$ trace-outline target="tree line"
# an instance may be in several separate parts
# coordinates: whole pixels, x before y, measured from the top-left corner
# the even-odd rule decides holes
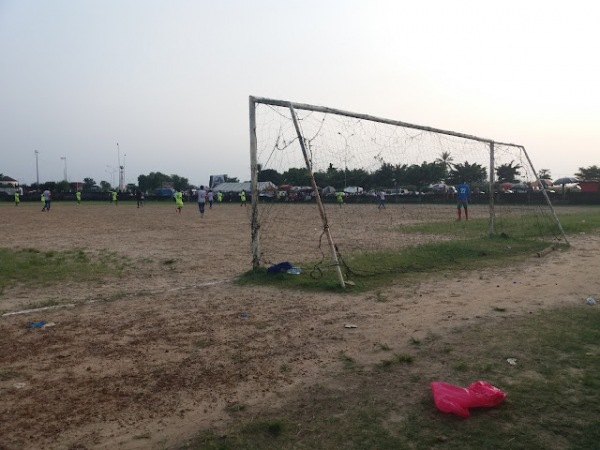
[[[488,185],[488,169],[479,164],[466,162],[462,163],[454,163],[451,155],[447,152],[443,152],[435,161],[412,165],[402,164],[393,164],[381,161],[379,168],[371,172],[364,169],[339,169],[330,164],[326,170],[313,172],[317,185],[321,187],[330,186],[337,188],[351,186],[360,186],[367,190],[384,188],[388,189],[412,187],[419,189],[433,184],[442,182],[449,185],[456,185],[464,182],[474,185]],[[307,168],[291,168],[281,173],[274,169],[263,169],[259,166],[258,181],[270,181],[277,185],[294,185],[305,186],[310,184]],[[519,164],[512,161],[495,167],[495,179],[498,184],[509,182],[518,183],[523,167]],[[581,166],[575,176],[582,180],[600,180],[600,167],[594,165],[586,168]],[[551,172],[547,169],[541,169],[538,173],[538,178],[542,179],[551,180]]]
[[[419,189],[438,182],[454,185],[464,182],[474,185],[487,185],[488,175],[487,168],[475,163],[454,163],[451,154],[443,151],[435,161],[412,165],[400,164],[393,164],[381,161],[379,168],[373,171],[362,169],[339,169],[330,164],[326,170],[314,172],[315,181],[319,187],[331,186],[338,188],[350,186],[360,186],[367,190],[374,189],[388,189],[412,187]],[[193,187],[187,178],[174,174],[169,175],[158,172],[138,175],[138,184],[127,184],[126,190],[132,192],[138,190],[149,193],[168,184],[177,190],[188,190]],[[306,186],[310,184],[307,168],[290,168],[281,173],[274,169],[263,169],[259,164],[258,171],[258,181],[269,181],[279,186],[284,185]],[[509,182],[514,183],[519,181],[522,166],[512,161],[495,168],[496,181],[500,183]],[[79,188],[84,192],[108,191],[118,188],[103,180],[98,184],[93,178],[86,177]],[[33,190],[48,189],[59,192],[68,192],[74,190],[73,184],[66,181],[31,184]],[[600,180],[600,166],[593,165],[588,167],[580,167],[575,176],[582,180]],[[542,168],[538,173],[538,178],[551,180],[551,172]],[[225,182],[239,182],[238,178],[226,176]]]

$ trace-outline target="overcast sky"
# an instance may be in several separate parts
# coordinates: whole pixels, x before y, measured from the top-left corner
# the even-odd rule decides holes
[[[573,175],[579,168],[600,163],[600,3],[587,0],[555,1],[508,0],[503,2],[448,0],[296,0],[0,0],[0,172],[27,184],[36,182],[35,150],[39,151],[39,182],[63,180],[65,161],[69,180],[81,182],[85,176],[118,184],[117,165],[125,163],[125,182],[137,183],[137,176],[155,171],[187,177],[192,184],[207,184],[210,174],[225,174],[249,180],[248,96],[252,95],[332,107],[524,145],[538,170],[549,169],[554,177]]]

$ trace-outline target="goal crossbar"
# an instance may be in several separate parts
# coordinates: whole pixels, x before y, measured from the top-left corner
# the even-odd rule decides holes
[[[305,139],[298,124],[295,111],[300,110],[330,114],[427,132],[440,134],[487,144],[490,152],[489,194],[489,220],[488,231],[490,235],[494,233],[494,161],[494,145],[512,147],[521,150],[525,156],[543,193],[546,202],[551,212],[552,218],[559,229],[566,244],[569,244],[566,236],[546,191],[545,184],[541,182],[529,156],[523,145],[501,142],[468,134],[379,117],[366,114],[356,113],[335,108],[254,96],[249,96],[250,147],[252,210],[251,220],[252,246],[252,264],[255,269],[259,267],[260,255],[260,227],[258,209],[258,169],[256,119],[256,106],[261,104],[284,108],[290,111],[293,120],[308,172],[312,174],[311,162],[308,157],[304,143]],[[311,175],[311,184],[318,203],[320,203],[320,198],[316,183]],[[327,218],[321,206],[320,211],[326,232],[328,227]],[[333,253],[332,258],[336,261],[335,246],[329,234],[328,236]],[[340,285],[344,285],[343,278]]]

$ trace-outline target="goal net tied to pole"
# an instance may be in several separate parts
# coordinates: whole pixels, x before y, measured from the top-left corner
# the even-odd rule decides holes
[[[266,266],[288,261],[319,277],[325,270],[342,270],[343,275],[402,270],[392,257],[407,249],[442,241],[455,241],[497,236],[534,239],[547,246],[567,241],[551,203],[552,192],[538,176],[523,146],[499,142],[470,135],[330,108],[250,96],[251,201],[253,267]],[[463,207],[459,222],[455,187],[462,183],[469,185],[468,222]]]

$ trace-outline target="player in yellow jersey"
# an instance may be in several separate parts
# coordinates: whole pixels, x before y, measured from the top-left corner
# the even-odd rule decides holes
[[[180,214],[183,206],[183,195],[180,189],[179,191],[175,192],[174,196],[175,196],[176,207],[176,211]]]

